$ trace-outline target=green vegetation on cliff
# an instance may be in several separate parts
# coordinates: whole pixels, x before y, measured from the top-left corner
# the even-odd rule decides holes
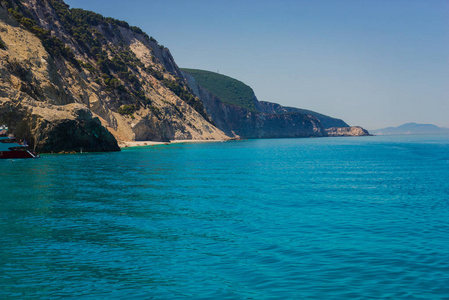
[[[93,136],[97,138],[98,129],[102,128],[123,140],[150,140],[163,141],[175,139],[223,139],[226,135],[215,127],[201,100],[195,96],[182,75],[169,50],[138,28],[121,21],[88,11],[70,8],[63,0],[0,0],[0,61],[0,72],[5,80],[0,80],[0,90],[5,92],[0,103],[0,124],[6,124],[22,138],[26,138],[37,151],[52,151],[58,145],[75,150],[79,149],[78,143],[90,151],[108,150],[100,147],[89,148],[82,144]],[[68,143],[65,132],[82,133],[76,143]],[[78,118],[79,109],[69,109],[74,105],[92,113],[88,119]],[[4,118],[9,112],[20,113],[20,118]],[[90,144],[101,144],[107,135]],[[24,130],[19,130],[18,122],[23,124]],[[114,140],[116,146],[107,148],[116,149],[118,143]]]
[[[136,111],[134,110],[136,110],[134,105],[123,105],[118,109],[118,113],[122,115],[127,115],[134,119],[133,113]]]
[[[257,101],[253,90],[247,85],[242,82],[230,77],[220,74],[208,71],[182,68],[181,70],[191,75],[199,85],[206,89],[225,103],[236,105],[247,109],[253,112],[258,112],[256,105]]]
[[[175,82],[174,80],[163,79],[162,82],[163,84],[180,98],[195,109],[199,113],[200,113],[205,119],[211,121],[207,113],[201,100],[194,96],[192,92],[189,87],[184,85],[180,78],[176,78]]]
[[[2,50],[6,49],[6,45],[5,44],[1,39],[0,37],[0,49],[4,49]]]
[[[63,44],[59,38],[52,36],[50,31],[44,29],[37,24],[32,18],[33,17],[20,1],[6,0],[1,0],[1,3],[5,5],[11,15],[26,29],[34,34],[41,39],[43,45],[49,53],[56,57],[60,57],[61,56],[65,58],[76,67],[79,68],[80,67],[79,63],[75,58],[75,56],[71,49]]]
[[[125,42],[120,31],[119,27],[130,29],[133,33],[142,35],[147,41],[158,42],[152,37],[150,37],[139,28],[134,26],[130,26],[127,22],[118,20],[108,17],[104,17],[100,14],[80,9],[70,9],[64,4],[54,0],[49,0],[54,8],[64,26],[87,54],[96,58],[98,66],[101,72],[104,83],[109,90],[116,90],[121,93],[127,92],[122,82],[127,83],[129,92],[144,102],[144,104],[150,104],[151,101],[146,97],[142,88],[143,84],[142,80],[136,75],[140,69],[150,74],[162,83],[184,101],[191,106],[207,120],[209,119],[203,106],[201,101],[195,97],[187,86],[178,78],[175,80],[166,79],[161,72],[150,66],[145,66],[136,56],[128,46],[124,46]],[[114,48],[110,47],[105,48],[104,45],[108,43],[106,38],[112,38],[119,41]],[[104,32],[104,35],[97,30],[95,26],[101,26]],[[88,64],[82,66],[91,71],[93,66]],[[162,49],[166,49],[162,45],[158,45]],[[153,61],[156,59],[152,56]]]
[[[175,76],[175,80],[169,78],[164,73],[167,69],[158,67],[159,62],[153,52],[151,58],[154,65],[143,63],[130,48],[123,32],[130,32],[141,40],[145,40],[149,43],[155,43],[163,52],[165,47],[158,45],[156,40],[145,33],[138,27],[131,26],[126,22],[103,16],[97,13],[80,9],[71,8],[62,1],[56,0],[42,0],[38,2],[37,6],[48,12],[42,20],[20,0],[0,0],[10,14],[26,29],[39,37],[48,53],[55,59],[64,58],[81,71],[86,70],[95,82],[103,88],[110,96],[136,108],[152,104],[144,87],[149,84],[145,81],[145,73],[151,75],[197,111],[207,120],[209,119],[202,103],[192,92],[184,82]],[[52,27],[56,20],[60,27],[56,29]],[[52,30],[61,32],[57,36],[51,33]],[[0,48],[4,49],[6,46],[0,40]],[[42,26],[50,26],[51,30],[43,28]],[[117,110],[121,103],[115,104]],[[51,10],[54,14],[49,13]]]
[[[260,103],[263,108],[268,107],[266,106],[272,107],[270,113],[300,113],[314,116],[319,119],[325,129],[333,127],[350,127],[347,123],[340,119],[335,118],[309,110],[299,108],[283,106],[276,104],[261,101]]]

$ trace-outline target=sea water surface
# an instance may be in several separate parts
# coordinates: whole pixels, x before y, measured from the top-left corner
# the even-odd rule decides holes
[[[117,153],[88,153],[72,155],[46,155],[34,160],[0,160],[0,298],[5,299],[355,299],[449,299],[449,135],[434,136],[405,136],[258,140],[129,148]]]

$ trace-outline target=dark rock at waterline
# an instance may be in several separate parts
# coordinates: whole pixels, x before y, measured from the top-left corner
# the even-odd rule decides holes
[[[8,125],[10,132],[16,135],[17,138],[27,140],[31,147],[37,152],[41,153],[81,151],[91,152],[106,151],[120,151],[117,141],[113,135],[103,126],[98,118],[94,117],[91,111],[81,104],[72,104],[61,106],[57,106],[41,103],[35,103],[31,102],[26,105],[20,104],[15,105],[10,102],[4,102],[0,104],[0,123]]]

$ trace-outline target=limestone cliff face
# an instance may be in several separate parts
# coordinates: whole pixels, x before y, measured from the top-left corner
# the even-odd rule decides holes
[[[228,116],[226,124],[231,131],[241,137],[248,138],[284,138],[307,137],[318,137],[326,135],[324,129],[318,119],[312,116],[298,113],[277,114],[255,113],[240,107],[231,105],[226,105],[225,108],[224,115]]]
[[[187,83],[196,96],[200,98],[216,126],[230,136],[245,138],[282,138],[305,137],[338,136],[355,136],[370,135],[365,129],[357,126],[351,127],[342,120],[308,110],[291,107],[286,107],[276,103],[258,101],[252,89],[244,83],[230,77],[208,71],[193,69],[182,69],[182,73]]]
[[[11,124],[10,131],[14,132],[18,137],[26,140],[33,145],[34,150],[40,152],[85,151],[119,151],[120,149],[114,136],[102,126],[99,118],[93,116],[92,112],[82,105],[75,103],[57,107],[46,103],[31,100],[20,103],[15,103],[0,98],[0,122],[3,124]]]
[[[195,95],[201,99],[208,113],[217,127],[224,131],[227,135],[242,138],[282,138],[305,137],[315,137],[326,136],[326,133],[320,121],[314,116],[294,112],[278,113],[253,112],[239,106],[224,103],[217,97],[204,88],[197,84],[194,78],[190,74],[183,72],[184,77]],[[256,97],[256,108],[260,108]]]
[[[350,127],[334,127],[327,129],[326,128],[327,135],[332,137],[345,136],[369,136],[370,134],[368,131],[359,126],[352,126]]]
[[[226,135],[211,123],[199,99],[194,97],[181,77],[181,73],[169,51],[137,28],[130,26],[126,23],[81,10],[69,9],[61,0],[0,0],[0,122],[8,122],[9,128],[15,128],[14,122],[22,124],[38,151],[67,151],[86,146],[85,151],[117,150],[115,139],[124,141],[139,140],[165,141],[175,139],[227,139]],[[72,134],[79,134],[80,141],[74,140],[72,147],[68,140]],[[14,112],[23,119],[13,120],[7,118]],[[88,141],[87,136],[96,137]]]

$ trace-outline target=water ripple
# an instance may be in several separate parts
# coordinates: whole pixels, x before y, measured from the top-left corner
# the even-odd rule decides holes
[[[447,139],[419,137],[372,137],[366,138],[271,140],[135,148],[111,154],[50,155],[32,161],[0,161],[0,173],[3,181],[0,205],[0,298],[11,299],[37,298],[114,299],[359,299],[447,299],[449,294],[449,166],[447,162],[449,147]]]

